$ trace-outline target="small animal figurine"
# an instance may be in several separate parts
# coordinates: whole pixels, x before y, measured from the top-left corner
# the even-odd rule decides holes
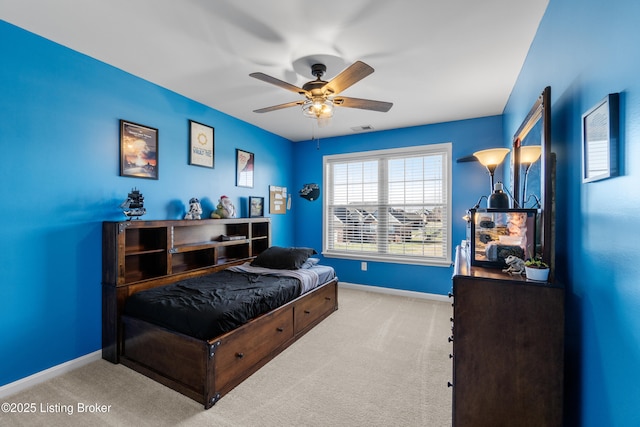
[[[509,255],[504,262],[509,266],[501,271],[511,274],[525,274],[525,262],[521,259],[513,255]]]
[[[234,218],[236,214],[236,209],[230,199],[224,194],[219,200],[216,210],[212,212],[211,217],[215,219],[228,218]]]
[[[202,212],[203,212],[199,199],[195,198],[191,198],[189,201],[189,210],[185,215],[184,219],[187,220],[192,220],[201,219]]]

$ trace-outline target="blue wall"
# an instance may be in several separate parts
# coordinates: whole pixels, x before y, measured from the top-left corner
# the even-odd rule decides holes
[[[454,160],[452,167],[452,223],[452,243],[454,247],[464,238],[466,224],[462,219],[468,208],[472,207],[481,195],[488,195],[490,187],[489,176],[478,162],[456,163],[455,159],[466,157],[478,150],[502,145],[502,116],[483,118],[332,138],[296,143],[294,147],[295,189],[300,189],[304,184],[313,182],[322,184],[322,168],[323,156],[343,153],[448,142],[452,142],[452,156]],[[359,260],[325,258],[324,263],[335,267],[341,281],[360,284],[438,294],[445,294],[450,291],[452,268],[397,264],[368,261],[368,271],[361,271]],[[295,229],[297,243],[302,246],[312,246],[320,252],[322,245],[322,187],[321,198],[313,202],[298,198]]]
[[[209,212],[221,194],[228,194],[238,206],[249,195],[267,196],[267,188],[243,189],[234,186],[234,148],[242,148],[256,153],[256,181],[288,186],[294,196],[292,213],[274,217],[274,244],[321,247],[321,200],[309,203],[294,194],[306,182],[322,182],[322,154],[453,141],[453,159],[499,144],[506,146],[534,100],[546,85],[552,86],[552,144],[558,156],[557,199],[557,273],[567,287],[567,322],[566,368],[567,425],[606,426],[640,425],[640,286],[640,263],[635,260],[640,233],[634,219],[640,207],[640,57],[636,54],[640,41],[640,4],[634,0],[551,0],[503,116],[320,140],[294,144],[94,60],[0,22],[0,164],[3,243],[0,254],[3,270],[0,294],[1,385],[99,349],[100,345],[100,221],[121,218],[117,206],[134,185],[144,192],[150,219],[179,218],[189,197],[200,196]],[[580,115],[611,91],[621,93],[622,176],[588,185],[580,182]],[[438,293],[449,291],[450,269],[369,262],[369,272],[360,272],[356,261],[328,259],[339,271],[342,281]],[[160,181],[118,177],[118,121],[122,118],[160,129]],[[486,190],[487,178],[476,163],[454,163],[453,244],[464,237],[464,223],[456,221]],[[210,170],[187,165],[188,118],[216,127],[216,169]]]
[[[140,188],[145,197],[146,219],[173,219],[182,217],[189,197],[201,198],[207,216],[224,193],[246,214],[247,197],[251,195],[269,197],[266,183],[292,187],[292,143],[107,65],[0,21],[0,156],[2,244],[0,248],[1,277],[0,290],[0,386],[7,383],[100,349],[101,343],[101,221],[125,219],[118,207],[132,187]],[[119,119],[124,119],[159,129],[159,181],[119,176]],[[215,169],[188,165],[188,119],[215,127]],[[235,148],[255,153],[257,184],[253,189],[235,187]],[[293,214],[273,217],[274,245],[293,245]]]
[[[557,273],[566,286],[566,425],[603,426],[623,426],[640,425],[640,265],[637,258],[640,235],[637,218],[640,207],[640,60],[637,50],[640,45],[640,3],[635,0],[551,0],[525,64],[505,110],[505,141],[509,141],[530,106],[545,86],[552,87],[552,146],[558,157],[557,200]],[[608,94],[620,92],[621,176],[603,181],[581,184],[581,115]]]

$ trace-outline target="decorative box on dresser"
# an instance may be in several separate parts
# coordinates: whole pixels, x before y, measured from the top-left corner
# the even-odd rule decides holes
[[[513,426],[526,427],[561,426],[563,415],[564,289],[549,282],[535,282],[517,274],[512,276],[497,269],[470,266],[467,259],[466,248],[457,247],[453,279],[453,322],[452,329],[453,355],[453,409],[452,426],[457,427],[482,426]]]

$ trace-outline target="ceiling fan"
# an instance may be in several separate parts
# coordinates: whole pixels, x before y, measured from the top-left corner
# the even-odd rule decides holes
[[[329,82],[321,79],[326,71],[326,65],[318,63],[311,66],[311,73],[317,79],[306,83],[301,88],[260,72],[251,73],[250,76],[304,96],[306,99],[295,101],[254,110],[257,113],[265,113],[295,106],[302,106],[303,114],[308,117],[318,119],[318,124],[333,116],[334,106],[338,106],[384,112],[388,112],[394,103],[340,96],[338,94],[375,71],[372,67],[358,60],[344,70]]]

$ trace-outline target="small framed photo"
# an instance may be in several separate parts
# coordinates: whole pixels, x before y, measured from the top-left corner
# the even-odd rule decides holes
[[[250,196],[249,199],[249,217],[264,217],[264,197],[260,197]]]
[[[153,128],[122,120],[120,120],[120,176],[133,177],[151,179],[158,179],[158,129]]]
[[[582,182],[587,183],[612,177],[618,175],[618,157],[619,119],[619,95],[615,93],[607,96],[588,111],[582,117]]]
[[[214,168],[214,161],[215,157],[214,146],[214,128],[201,123],[189,120],[190,128],[189,138],[190,144],[189,164],[203,167]]]
[[[241,187],[246,187],[253,188],[254,184],[254,154],[240,149],[236,149],[236,169],[237,173],[236,182],[236,186]]]

